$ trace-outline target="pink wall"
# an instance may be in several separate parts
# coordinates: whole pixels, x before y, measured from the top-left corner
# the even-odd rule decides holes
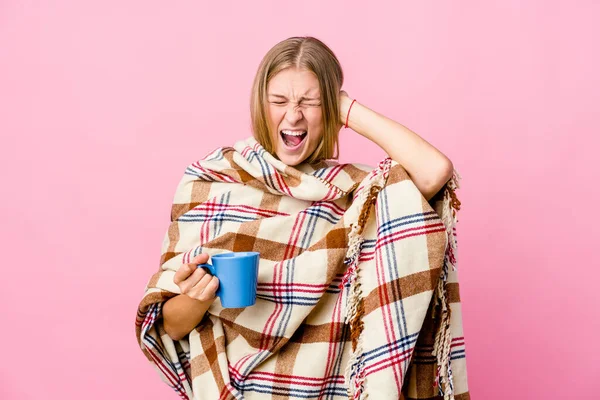
[[[591,252],[600,236],[597,211],[599,167],[591,162],[598,144],[599,64],[598,49],[600,2],[543,1],[389,2],[385,5],[345,0],[324,5],[319,2],[218,2],[78,1],[3,1],[0,7],[0,113],[2,190],[1,207],[4,272],[2,278],[0,392],[1,399],[102,399],[107,398],[160,399],[175,398],[138,350],[133,331],[136,307],[147,279],[158,266],[160,244],[168,222],[172,193],[186,165],[213,149],[249,135],[248,95],[257,64],[269,47],[288,36],[308,34],[321,38],[334,49],[346,70],[346,90],[366,105],[409,126],[447,154],[463,176],[459,256],[470,387],[474,399],[593,399],[600,389],[599,257]],[[375,146],[348,129],[342,143],[343,161],[377,162],[384,154]]]

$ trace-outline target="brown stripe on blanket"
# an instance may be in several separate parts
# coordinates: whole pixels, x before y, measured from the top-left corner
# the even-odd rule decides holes
[[[210,354],[210,358],[215,354],[217,354],[225,349],[225,339],[222,335],[214,341],[214,345],[210,346],[208,349],[204,349],[207,353],[202,354],[195,357],[190,362],[192,370],[197,371],[201,374],[207,372],[211,369],[207,354]]]
[[[162,270],[161,266],[166,262],[172,258],[182,253],[180,252],[175,252],[170,251],[163,253],[160,258],[159,270],[160,269]],[[153,285],[157,284],[155,283],[157,282],[153,282]]]
[[[413,295],[427,291],[433,291],[437,284],[441,272],[440,268],[420,272],[396,279],[386,284],[384,290],[392,296],[381,296],[388,301],[382,302],[379,292],[380,288],[376,288],[369,293],[364,300],[365,315],[383,306]]]
[[[332,249],[342,249],[345,251],[347,250],[348,234],[351,228],[345,228],[335,228],[331,230],[320,240],[311,246],[309,250]],[[339,221],[337,225],[343,225],[343,221]]]
[[[159,267],[163,265],[163,263],[167,261],[181,252],[175,252],[176,245],[180,239],[179,223],[171,223],[168,228],[167,235],[169,242],[168,246],[165,252],[161,256]]]
[[[324,168],[328,167],[330,164],[325,160],[321,160],[310,164],[311,169],[312,167],[313,172],[318,170]]]
[[[406,398],[415,398],[420,399],[433,398],[438,394],[438,389],[433,386],[437,370],[436,358],[432,354],[434,341],[435,339],[433,335],[435,331],[434,320],[430,318],[432,307],[432,303],[430,303],[421,329],[421,333],[418,338],[412,356],[411,363],[407,372],[407,378],[403,386],[402,391]],[[422,363],[424,356],[430,362]]]
[[[303,248],[296,246],[290,246],[286,244],[270,240],[260,238],[256,238],[249,235],[228,232],[230,233],[225,233],[209,242],[205,243],[203,247],[208,248],[212,248],[233,251],[235,242],[239,243],[237,248],[243,248],[247,250],[252,242],[252,249],[243,251],[249,251],[251,250],[259,252],[261,259],[265,259],[275,261],[280,261],[284,259],[283,255],[288,253],[288,258],[297,256],[303,252]],[[291,248],[291,254],[289,254]]]
[[[459,284],[458,282],[454,282],[452,283],[447,283],[446,286],[447,294],[449,303],[460,303],[460,297]]]
[[[299,186],[301,183],[302,176],[303,174],[293,167],[287,166],[286,167],[281,175],[284,181],[288,187],[293,188]]]
[[[445,251],[446,241],[446,231],[426,235],[428,255],[428,259],[430,268],[441,268],[443,265]],[[431,205],[427,201],[423,196],[422,199],[422,205],[424,213],[434,211]],[[436,218],[439,217],[435,213]]]
[[[418,369],[409,370],[408,374],[409,378],[407,381],[412,381],[416,384],[412,387],[415,387],[417,392],[415,397],[419,399],[434,397],[438,392],[438,388],[433,386],[432,384],[435,380],[437,368],[437,364],[434,362],[429,364],[418,364]],[[407,393],[409,399],[411,394],[412,393]],[[417,371],[417,373],[412,373],[410,372]]]
[[[262,219],[251,221],[239,225],[238,231],[234,241],[233,248],[233,252],[260,251],[255,247],[260,226]],[[262,210],[278,211],[282,196],[276,195],[269,193],[263,192],[259,208]],[[261,253],[261,257],[265,258],[263,254]]]
[[[404,396],[406,395],[402,393],[398,400],[444,400],[444,396],[424,397],[410,397]],[[459,394],[454,394],[454,399],[457,400],[470,400],[470,396],[469,392],[465,393]]]
[[[395,164],[390,168],[389,175],[387,181],[387,185],[389,185],[406,180],[410,180],[410,177],[405,169],[399,164]]]
[[[327,323],[325,324],[315,325],[303,324],[298,328],[290,340],[291,342],[298,343],[317,343],[340,342],[347,340],[348,338],[344,336],[344,323]],[[330,334],[333,330],[336,334],[330,341]]]
[[[196,180],[194,180],[190,197],[190,203],[199,204],[203,203],[209,199],[211,187],[212,187],[212,182],[207,182]]]
[[[250,174],[242,169],[226,169],[221,172],[224,174],[232,177],[238,181],[239,181],[245,184],[248,184],[249,186],[258,187],[255,183],[254,185],[253,182],[257,182],[256,178],[254,177]]]
[[[311,246],[308,250],[311,251],[316,251],[325,249],[327,253],[327,267],[326,282],[332,282],[338,274],[343,274],[347,267],[343,263],[347,253],[348,233],[351,228],[334,228],[327,233],[324,238],[323,238]],[[337,225],[343,225],[343,220],[340,220]]]
[[[293,343],[289,342],[280,349],[276,359],[275,368],[274,373],[283,376],[293,376],[294,368],[297,355],[301,347],[301,343]],[[289,396],[280,394],[273,394],[271,398],[274,400],[285,400],[289,399]],[[281,381],[276,385],[280,388],[289,388],[291,383],[291,379],[288,383],[283,383],[286,381]]]
[[[176,220],[182,215],[188,211],[201,204],[202,203],[196,202],[192,202],[194,203],[183,203],[173,204],[171,208],[171,222]]]
[[[273,193],[264,192],[261,200],[259,208],[264,210],[268,210],[278,212],[279,210],[281,200],[283,196],[272,194]]]
[[[222,322],[225,328],[231,328],[226,330],[234,330],[245,339],[249,346],[258,349],[261,347],[261,340],[265,341],[263,334],[236,323],[232,320],[221,318],[221,322]],[[269,342],[273,341],[277,341],[281,339],[280,337],[275,337],[271,336],[269,339]],[[229,344],[229,337],[228,342]]]
[[[280,261],[294,257],[296,257],[305,251],[302,247],[290,245],[290,244],[260,238],[256,238],[254,246],[254,250],[260,253],[260,257],[266,259],[274,261]]]
[[[343,336],[344,328],[344,323],[325,323],[327,324],[313,325],[303,324],[296,330],[291,338],[272,336],[269,337],[269,342],[277,342],[275,349],[279,349],[284,348],[291,343],[323,343],[348,341],[348,338]],[[225,329],[226,334],[232,331],[236,332],[235,336],[226,336],[226,342],[231,343],[236,337],[241,335],[249,345],[254,348],[259,349],[262,341],[266,341],[262,333],[240,325],[234,322],[236,317],[240,314],[243,309],[228,309],[229,311],[223,311],[218,315],[225,326],[232,329]],[[330,332],[336,332],[334,337],[330,339]]]
[[[437,357],[432,354],[435,340],[434,334],[436,331],[436,320],[431,319],[433,303],[430,303],[417,342],[413,351],[411,363],[407,373],[407,377],[403,386],[403,399],[410,400],[438,399],[443,400],[443,396],[438,396],[438,388],[433,386],[437,370]],[[448,295],[450,299],[458,299],[458,284],[448,283]],[[458,399],[470,400],[469,392],[461,394],[455,394],[453,398]],[[408,393],[409,386],[416,390],[416,393]]]
[[[234,238],[232,251],[237,252],[241,252],[254,251],[256,239],[259,229],[262,220],[256,220],[254,221],[250,221],[239,225],[238,231]]]
[[[159,271],[152,275],[152,276],[147,285],[149,287],[156,287],[157,284],[163,272],[161,268]]]
[[[193,358],[190,363],[191,365],[191,376],[198,376],[209,369],[210,369],[218,387],[220,388],[224,386],[225,382],[217,361],[218,354],[225,352],[225,341],[223,336],[216,338],[214,337],[213,322],[208,318],[206,318],[204,323],[195,329],[199,334],[202,349],[204,353]]]
[[[231,169],[225,169],[220,173],[222,173],[251,186],[256,187],[253,183],[257,179],[242,168],[233,160],[233,156],[235,152],[235,149],[231,148],[224,151],[223,154],[224,157],[229,163],[232,167]]]
[[[351,164],[345,164],[343,168],[344,172],[349,175],[350,179],[354,182],[361,182],[369,173],[369,172],[362,170]],[[335,178],[333,182],[335,185]]]
[[[200,204],[204,202],[208,199],[210,193],[210,189],[212,184],[209,182],[205,182],[195,180],[191,182],[192,186],[190,196],[190,203],[173,203],[171,207],[171,222],[176,220],[182,215]]]
[[[327,249],[327,265],[326,282],[332,282],[338,275],[342,275],[346,269],[346,265],[344,265],[344,260],[347,252],[343,249]]]
[[[225,320],[233,321],[246,309],[242,308],[223,308],[219,314],[219,317]],[[226,341],[228,343],[230,343],[238,337],[240,333],[236,330],[230,330],[226,329],[228,330],[224,330]]]
[[[233,169],[225,169],[219,172],[229,176],[237,180],[242,182],[247,185],[258,189],[264,191],[266,186],[268,186],[264,180],[264,176],[256,177],[251,175],[247,172],[241,167],[233,160],[234,148],[232,151],[224,152],[224,158],[228,161],[232,168]],[[295,186],[293,185],[288,185],[289,186]]]
[[[255,249],[255,245],[262,219],[252,221],[241,224],[238,229],[238,235],[236,235],[233,247],[233,251],[237,252],[250,251],[259,251]],[[263,191],[259,207],[261,210],[278,211],[282,196],[272,194]]]

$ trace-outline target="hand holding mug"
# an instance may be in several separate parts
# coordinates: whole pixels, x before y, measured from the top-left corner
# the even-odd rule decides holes
[[[205,301],[214,300],[219,286],[219,278],[208,273],[202,268],[198,268],[198,265],[207,263],[209,258],[208,254],[202,253],[192,259],[190,263],[182,265],[175,274],[173,281],[180,289],[181,293],[200,301]]]

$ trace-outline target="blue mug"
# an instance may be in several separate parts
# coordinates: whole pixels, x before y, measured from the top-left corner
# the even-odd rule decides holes
[[[219,279],[219,287],[216,294],[221,299],[221,303],[224,308],[236,308],[247,307],[255,304],[256,298],[259,258],[260,254],[257,252],[233,252],[229,253],[224,253],[211,256],[212,264],[199,264],[197,268],[204,268]]]

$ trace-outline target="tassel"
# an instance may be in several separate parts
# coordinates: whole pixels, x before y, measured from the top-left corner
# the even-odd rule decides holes
[[[434,348],[432,354],[436,356],[437,370],[434,386],[439,388],[439,394],[444,396],[444,400],[454,400],[454,388],[452,376],[450,356],[451,340],[451,312],[446,287],[449,271],[456,271],[456,255],[457,243],[455,235],[455,226],[458,221],[457,214],[461,204],[456,195],[455,190],[459,188],[460,174],[455,170],[452,178],[447,182],[442,199],[435,204],[436,211],[442,220],[446,228],[448,242],[442,267],[441,275],[435,290],[434,299],[433,318],[439,319],[437,331],[435,337]]]
[[[351,226],[351,230],[348,237],[349,244],[345,262],[349,266],[342,280],[343,284],[350,283],[349,294],[347,307],[346,320],[350,327],[350,333],[352,341],[352,352],[345,370],[345,378],[348,388],[348,397],[357,400],[365,400],[368,396],[365,386],[363,345],[362,341],[364,305],[359,279],[359,268],[358,261],[363,240],[362,234],[369,217],[371,207],[375,202],[378,194],[387,179],[392,159],[388,158],[381,162],[368,183],[359,194],[357,200],[360,211],[357,223]]]

